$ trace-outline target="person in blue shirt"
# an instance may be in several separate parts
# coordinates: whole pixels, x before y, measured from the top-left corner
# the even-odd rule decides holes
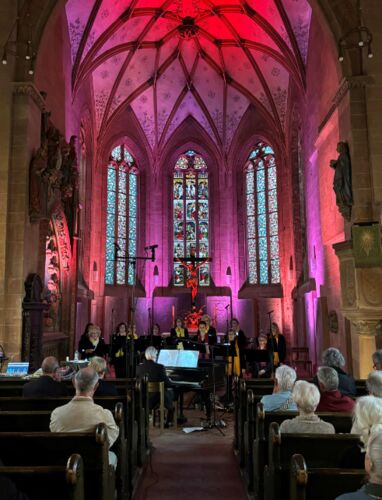
[[[273,393],[262,397],[261,402],[264,407],[264,411],[268,412],[277,411],[297,411],[297,407],[292,396],[292,390],[297,377],[295,370],[287,365],[282,365],[276,369],[275,376],[275,383]]]

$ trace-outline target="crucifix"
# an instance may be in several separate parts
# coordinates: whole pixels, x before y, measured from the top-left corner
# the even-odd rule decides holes
[[[175,257],[173,261],[179,262],[184,268],[188,270],[188,276],[186,276],[186,284],[187,288],[191,288],[192,304],[195,304],[195,300],[197,293],[199,283],[198,280],[198,275],[197,271],[206,263],[211,261],[210,257],[204,258],[199,258],[195,256],[195,249],[191,247],[190,257],[182,258]]]

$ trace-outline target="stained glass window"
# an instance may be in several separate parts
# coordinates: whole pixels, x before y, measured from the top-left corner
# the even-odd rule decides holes
[[[272,148],[263,142],[259,142],[249,156],[245,172],[246,194],[247,240],[248,270],[248,279],[250,284],[267,284],[280,282],[279,254],[278,219],[277,188],[277,176],[275,156]]]
[[[209,257],[209,183],[207,166],[203,158],[194,151],[190,150],[180,156],[176,163],[173,178],[173,234],[174,258],[186,258],[192,255],[201,259]],[[210,286],[210,267],[209,262],[197,261],[201,266],[198,271],[199,286]],[[174,262],[174,286],[185,286],[186,271],[180,262]]]
[[[137,207],[138,185],[138,171],[134,159],[124,145],[119,145],[112,150],[107,170],[107,207],[106,230],[106,262],[105,283],[112,285],[133,285],[135,280],[134,265],[123,257],[136,257],[137,243]],[[114,251],[118,247],[118,252]],[[114,258],[118,255],[119,259]]]

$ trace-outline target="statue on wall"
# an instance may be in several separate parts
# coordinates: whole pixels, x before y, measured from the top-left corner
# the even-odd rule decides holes
[[[52,221],[49,226],[49,230],[46,239],[45,275],[44,292],[44,300],[48,307],[44,314],[44,331],[60,331],[61,309],[61,291],[60,276],[59,253],[57,238],[54,229]]]
[[[353,202],[351,167],[350,155],[348,146],[346,142],[339,142],[337,145],[337,151],[339,154],[337,160],[330,160],[330,167],[335,170],[333,182],[333,188],[336,195],[336,203],[339,210],[343,217],[348,221],[350,221]]]
[[[60,189],[61,191],[61,199],[63,203],[65,215],[66,216],[70,237],[72,238],[75,231],[75,223],[78,201],[78,185],[79,175],[76,150],[76,136],[71,136],[69,143],[62,148],[63,155],[62,168],[62,176]]]

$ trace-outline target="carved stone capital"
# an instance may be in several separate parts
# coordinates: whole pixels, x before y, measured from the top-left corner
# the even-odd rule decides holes
[[[356,320],[353,320],[352,323],[356,328],[357,332],[357,334],[364,336],[375,336],[377,333],[377,328],[379,325],[379,321],[377,320],[371,320],[360,319]]]
[[[45,107],[45,101],[43,97],[39,91],[36,87],[32,82],[13,82],[13,93],[16,95],[25,95],[31,97],[40,110],[40,111],[44,111]]]

